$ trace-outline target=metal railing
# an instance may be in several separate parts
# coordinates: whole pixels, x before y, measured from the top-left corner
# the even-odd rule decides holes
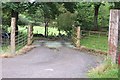
[[[15,49],[16,51],[20,49],[26,45],[27,43],[28,36],[27,29],[25,27],[24,29],[14,32],[18,34],[15,35],[15,42],[16,48]]]
[[[27,46],[28,36],[28,28],[24,27],[23,28],[18,30],[19,31],[15,31],[15,52],[19,50],[25,46],[26,44]],[[11,45],[11,35],[13,34],[6,32],[2,32],[2,42],[1,40],[2,45],[1,43],[0,53],[11,53],[11,48],[12,50]]]

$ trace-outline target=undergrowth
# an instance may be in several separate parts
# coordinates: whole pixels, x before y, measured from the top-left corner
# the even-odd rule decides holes
[[[120,74],[118,74],[119,69],[118,66],[118,64],[114,63],[112,63],[110,59],[107,59],[103,62],[104,63],[99,66],[91,70],[89,70],[88,74],[89,78],[94,78],[92,80],[96,78],[104,78],[104,79],[101,80],[105,80],[105,78],[110,78],[112,78],[110,80],[119,80],[118,76],[119,77],[118,75],[120,75]],[[113,79],[113,78],[114,78],[115,79]]]

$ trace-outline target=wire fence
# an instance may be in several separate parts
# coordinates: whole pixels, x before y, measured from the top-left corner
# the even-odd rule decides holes
[[[27,44],[28,33],[27,32],[27,28],[24,28],[20,30],[15,32],[16,33],[15,38],[16,51],[17,51],[23,47]]]
[[[1,51],[7,52],[10,51],[10,34],[8,32],[4,31],[2,31],[2,37],[1,44],[2,42],[1,47]]]
[[[15,31],[15,51],[17,51],[22,48],[27,44],[28,34],[27,27],[23,27],[21,30],[21,28],[17,31]],[[11,33],[10,33],[6,31],[2,31],[2,38],[1,42],[2,44],[0,49],[0,53],[11,53]]]

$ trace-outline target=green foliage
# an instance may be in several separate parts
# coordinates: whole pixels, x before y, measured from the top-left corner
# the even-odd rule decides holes
[[[59,30],[63,30],[64,31],[69,35],[71,34],[72,28],[74,24],[76,17],[76,15],[72,13],[68,12],[65,13],[61,14],[60,14],[57,19],[57,26]]]
[[[77,3],[73,2],[66,2],[65,1],[64,6],[66,9],[68,11],[72,13],[74,13],[76,8],[77,8],[77,4],[76,6]]]
[[[59,18],[57,19],[58,25],[56,27],[61,30],[65,30],[68,34],[71,30],[71,27],[74,23],[74,21],[78,21],[78,23],[81,27],[82,29],[87,30],[93,30],[94,26],[94,6],[100,3],[81,2],[77,3],[73,2],[74,3],[69,2],[57,3],[39,3],[35,2],[31,3],[30,2],[26,3],[20,2],[5,2],[7,3],[2,3],[2,8],[3,12],[2,21],[4,25],[8,25],[10,26],[11,11],[12,9],[18,12],[19,12],[19,14],[26,17],[23,19],[24,18],[20,16],[21,19],[20,21],[20,18],[18,23],[21,24],[27,23],[27,19],[26,21],[27,18],[29,22],[30,21],[34,22],[34,23],[39,25],[47,20],[48,20],[49,23],[55,22],[56,18]],[[119,4],[117,3],[113,3],[103,2],[101,6],[100,7],[98,17],[98,25],[100,30],[103,27],[108,27],[109,23],[109,10],[112,4],[116,4],[112,6],[115,7],[115,6],[119,7]],[[75,18],[72,18],[73,17]],[[64,28],[66,29],[63,29]]]
[[[5,2],[7,3],[2,3],[2,23],[5,25],[9,25],[10,27],[11,21],[11,14],[12,10],[16,11],[20,14],[26,12],[24,11],[28,11],[28,9],[34,4],[29,3],[17,2]],[[19,23],[20,24],[23,22],[19,20],[18,24]],[[34,11],[35,10],[31,11],[34,12]]]
[[[120,9],[120,1],[118,2],[114,2],[113,8],[116,9]]]
[[[89,3],[85,2],[83,3],[82,1],[82,3],[78,3],[77,5],[77,9],[76,10],[78,13],[77,20],[78,20],[80,24],[82,29],[85,30],[93,30],[94,26],[94,5],[99,4],[97,3],[91,3],[87,2]],[[106,2],[107,3],[102,3],[102,5],[100,7],[98,14],[98,24],[100,30],[102,27],[108,27],[109,25],[109,11],[111,4]]]
[[[99,10],[98,21],[98,26],[100,26],[100,28],[104,27],[108,27],[109,25],[109,18],[110,8],[110,4],[108,3],[104,3],[104,5],[101,5]]]
[[[94,13],[93,9],[94,11],[93,6],[90,6],[90,3],[78,3],[77,6],[77,10],[76,10],[78,13],[77,17],[77,21],[79,21],[81,28],[85,30],[91,30],[93,27],[93,17]]]

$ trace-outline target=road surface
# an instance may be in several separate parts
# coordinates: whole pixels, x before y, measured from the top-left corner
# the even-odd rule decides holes
[[[2,77],[5,78],[87,78],[87,74],[88,70],[98,65],[102,62],[103,58],[100,56],[96,56],[92,54],[88,53],[82,52],[79,51],[74,49],[74,45],[73,47],[70,43],[65,42],[61,42],[39,41],[37,43],[37,40],[34,44],[34,45],[38,46],[26,54],[14,57],[15,58],[4,58],[2,61]]]

